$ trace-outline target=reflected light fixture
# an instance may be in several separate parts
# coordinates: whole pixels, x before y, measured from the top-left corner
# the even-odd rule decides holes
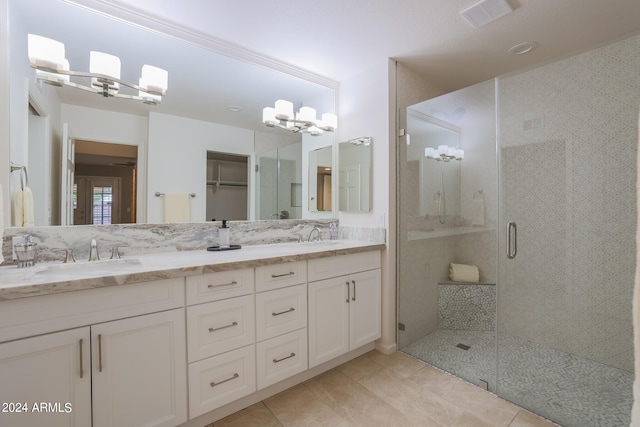
[[[263,123],[269,127],[276,127],[288,130],[295,133],[302,132],[309,133],[314,136],[321,135],[324,131],[333,132],[337,127],[337,116],[332,113],[324,113],[319,121],[316,117],[316,109],[304,106],[298,112],[294,114],[293,103],[282,99],[276,101],[274,107],[267,107],[263,109]]]
[[[464,157],[464,150],[460,149],[456,149],[455,147],[450,147],[446,145],[439,145],[438,148],[429,147],[425,148],[425,156],[430,159],[447,162],[452,160],[456,160],[461,161]]]
[[[137,85],[120,79],[121,62],[117,56],[95,51],[90,51],[90,61],[89,72],[71,71],[69,62],[65,57],[65,48],[63,43],[38,35],[28,34],[28,54],[31,67],[35,69],[37,79],[44,82],[56,86],[69,86],[98,94],[104,97],[113,97],[138,100],[151,105],[158,104],[166,93],[168,85],[168,72],[163,69],[149,65],[143,65],[141,72],[141,76]],[[90,79],[92,85],[88,86],[70,81],[70,76],[86,78]],[[137,95],[119,93],[120,85],[126,86],[138,91]]]

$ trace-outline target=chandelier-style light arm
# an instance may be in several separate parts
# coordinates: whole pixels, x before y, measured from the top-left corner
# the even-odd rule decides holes
[[[310,107],[301,107],[298,113],[294,114],[292,102],[284,100],[277,100],[274,107],[267,107],[263,109],[263,123],[269,127],[276,127],[296,133],[301,132],[307,132],[314,136],[321,135],[324,131],[333,132],[337,127],[337,116],[332,113],[324,113],[321,120],[316,120],[316,110]]]
[[[77,71],[58,69],[54,69],[47,67],[31,64],[32,68],[50,73],[77,77],[92,78],[96,78],[101,83],[112,86],[114,82],[142,92],[157,96],[162,96],[166,95],[166,91],[162,91],[162,92],[142,87],[132,83],[103,74]],[[102,91],[95,89],[71,82],[64,81],[65,85],[74,87],[97,93],[102,93]],[[131,96],[125,96],[129,98]]]

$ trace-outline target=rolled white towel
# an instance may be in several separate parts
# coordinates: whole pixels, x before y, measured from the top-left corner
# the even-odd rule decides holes
[[[451,263],[449,270],[449,276],[450,280],[457,282],[466,282],[475,283],[479,282],[479,272],[478,267],[474,265],[470,265]]]

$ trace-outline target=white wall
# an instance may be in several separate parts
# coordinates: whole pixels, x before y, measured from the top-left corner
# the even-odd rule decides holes
[[[9,179],[10,169],[8,160],[9,158],[10,135],[9,126],[10,121],[9,112],[9,106],[7,102],[0,102],[0,159],[4,159],[0,164],[0,185],[4,193],[0,199],[0,231],[5,226],[10,225],[10,216],[9,203],[5,203],[9,189]],[[9,69],[9,29],[8,4],[7,0],[0,0],[0,99],[4,100],[9,99],[10,86]]]
[[[395,174],[395,138],[391,139],[390,123],[394,123],[395,112],[395,62],[386,58],[354,78],[341,83],[339,94],[339,120],[336,138],[338,142],[362,136],[372,136],[372,178],[373,191],[372,202],[372,211],[368,213],[339,213],[340,226],[361,227],[387,227],[387,249],[382,252],[382,336],[375,346],[382,352],[389,353],[396,350],[396,291],[395,268],[395,227],[389,226],[395,217],[389,213],[395,212],[395,191],[390,188],[390,174]]]
[[[206,220],[206,183],[207,151],[212,151],[251,156],[249,170],[253,173],[254,132],[245,129],[157,113],[150,113],[149,118],[148,145],[147,198],[147,223],[162,223],[164,215],[163,198],[154,196],[154,192],[169,193],[195,193],[196,197],[190,200],[191,222],[201,222]],[[254,182],[256,176],[252,175],[250,182]]]
[[[375,227],[385,227],[389,224],[387,220],[389,209],[389,148],[394,146],[389,141],[389,71],[388,60],[384,59],[370,69],[350,80],[342,83],[339,92],[339,120],[337,132],[337,141],[344,141],[363,136],[371,136],[373,140],[372,146],[373,176],[372,183],[373,187],[372,208],[371,213],[351,213],[343,212],[339,213],[340,224],[344,226]]]

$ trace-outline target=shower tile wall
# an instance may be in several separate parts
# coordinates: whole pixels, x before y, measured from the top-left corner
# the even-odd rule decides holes
[[[507,281],[499,289],[499,332],[540,343],[631,372],[633,368],[631,301],[634,280],[636,212],[635,188],[638,124],[638,107],[640,103],[640,35],[629,39],[527,72],[499,79],[500,138],[506,206],[523,208],[505,211],[505,220],[540,225],[540,231],[534,232],[518,225],[518,256],[505,272]],[[527,184],[533,181],[532,174],[547,179],[535,187]]]

